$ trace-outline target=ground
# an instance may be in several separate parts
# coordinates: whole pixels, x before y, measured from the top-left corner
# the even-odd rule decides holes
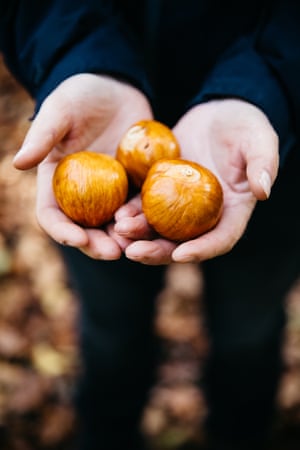
[[[35,206],[36,170],[21,172],[12,167],[12,158],[19,147],[28,128],[33,111],[33,103],[8,72],[0,60],[0,302],[0,448],[4,450],[68,450],[69,441],[76,426],[76,417],[70,401],[80,367],[77,343],[77,301],[75,293],[69,287],[63,263],[53,242],[45,235],[36,222],[34,210]],[[164,288],[157,299],[157,313],[154,327],[165,348],[165,359],[159,368],[157,384],[153,388],[141,425],[154,450],[173,450],[190,438],[201,442],[203,436],[202,426],[207,410],[202,392],[196,386],[209,346],[203,321],[201,299],[202,287],[201,268],[192,264],[178,265],[174,264],[169,267]],[[285,369],[278,394],[279,420],[278,431],[272,450],[292,450],[300,447],[299,431],[300,427],[300,282],[296,282],[286,299],[288,319],[283,350]]]

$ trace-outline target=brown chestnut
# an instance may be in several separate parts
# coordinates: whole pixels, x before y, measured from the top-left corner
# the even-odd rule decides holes
[[[115,212],[126,200],[128,192],[128,180],[126,172],[122,165],[114,158],[106,154],[87,151],[81,151],[65,156],[57,165],[53,177],[53,191],[57,202],[62,211],[71,219],[75,222],[86,227],[98,227],[108,222],[112,219]]]
[[[223,190],[216,176],[208,169],[194,162],[176,159],[174,160],[160,160],[153,164],[149,171],[142,188],[142,208],[148,222],[161,236],[174,241],[186,241],[199,236],[213,228],[219,220],[221,215],[223,202]]]
[[[127,171],[129,178],[136,187],[141,187],[145,179],[149,169],[155,161],[163,158],[174,159],[180,157],[180,148],[177,140],[170,128],[156,120],[141,120],[130,127],[121,140],[117,149],[116,158],[120,161]]]

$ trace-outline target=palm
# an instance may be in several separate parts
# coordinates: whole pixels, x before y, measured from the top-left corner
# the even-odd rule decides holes
[[[218,228],[218,232],[224,227],[222,238],[228,246],[224,245],[223,252],[228,251],[234,242],[228,239],[230,233],[234,233],[235,237],[240,237],[245,228],[255,206],[257,200],[250,186],[247,171],[246,150],[242,147],[255,145],[255,139],[251,140],[255,135],[255,131],[248,126],[242,127],[240,118],[233,113],[234,122],[228,115],[227,120],[218,122],[210,116],[215,114],[216,105],[212,103],[198,108],[197,113],[179,122],[174,131],[181,143],[182,155],[184,159],[195,161],[207,167],[215,173],[222,185],[224,196],[223,216]],[[222,116],[222,111],[218,110],[217,114]],[[189,131],[192,129],[196,130],[193,134]],[[256,192],[261,197],[265,194]],[[212,237],[216,234],[212,232]]]
[[[181,146],[183,158],[195,161],[211,169],[218,177],[222,185],[224,193],[224,207],[221,219],[213,230],[198,238],[179,245],[160,239],[155,239],[151,241],[139,240],[129,245],[126,250],[127,257],[149,264],[167,263],[173,260],[182,262],[187,261],[201,261],[228,252],[242,236],[256,203],[257,199],[265,199],[269,194],[260,181],[269,173],[272,183],[277,175],[278,159],[278,145],[277,138],[271,126],[263,113],[253,106],[239,100],[225,100],[200,105],[191,110],[179,121],[174,130]],[[141,222],[141,216],[137,215],[135,220]],[[117,230],[122,229],[118,223]],[[145,237],[148,232],[144,229]]]
[[[27,152],[16,161],[16,166],[23,169],[33,166],[38,163],[37,203],[37,217],[42,227],[54,240],[80,248],[91,257],[109,259],[120,258],[121,250],[117,243],[103,230],[84,229],[71,222],[58,208],[52,192],[52,181],[53,173],[58,162],[64,155],[88,148],[92,150],[114,155],[118,143],[125,130],[140,118],[151,118],[151,110],[144,96],[131,87],[108,78],[87,74],[72,77],[64,82],[47,98],[26,137],[24,145],[28,148]]]

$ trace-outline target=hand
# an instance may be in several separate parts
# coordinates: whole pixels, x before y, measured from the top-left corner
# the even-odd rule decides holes
[[[266,200],[270,194],[271,187],[277,175],[279,158],[278,153],[278,137],[264,113],[253,105],[240,100],[226,99],[206,103],[194,107],[182,117],[173,130],[179,141],[182,151],[182,158],[195,161],[211,169],[218,177],[222,185],[224,193],[224,207],[221,219],[214,229],[197,238],[178,245],[161,238],[154,237],[141,212],[141,200],[136,198],[119,210],[116,216],[117,221],[114,230],[122,236],[136,241],[128,244],[125,251],[128,258],[148,264],[166,264],[172,261],[181,262],[198,262],[212,258],[230,251],[243,234],[258,200]]]
[[[52,192],[52,176],[58,162],[64,155],[87,149],[114,155],[119,141],[127,129],[137,120],[152,118],[151,109],[144,95],[134,88],[124,83],[105,76],[89,74],[81,74],[70,77],[60,84],[45,100],[31,126],[20,151],[16,156],[14,162],[16,168],[24,170],[33,167],[39,163],[37,182],[37,218],[42,228],[57,242],[80,248],[85,253],[94,258],[105,259],[118,259],[123,251],[115,240],[110,237],[104,229],[84,229],[70,221],[58,208]]]

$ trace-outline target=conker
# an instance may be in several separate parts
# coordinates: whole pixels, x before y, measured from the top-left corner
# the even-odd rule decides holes
[[[145,180],[148,171],[154,162],[163,158],[174,159],[180,157],[180,149],[178,141],[172,131],[165,125],[155,120],[141,120],[131,126],[121,140],[117,149],[116,158],[120,161],[127,171],[129,178],[136,187],[140,188]]]
[[[122,165],[113,157],[105,154],[88,151],[82,151],[65,156],[57,165],[53,177],[53,191],[57,202],[62,211],[73,221],[85,227],[98,227],[108,222],[112,219],[115,212],[126,200],[128,192],[128,180],[126,172]]]
[[[142,208],[148,222],[158,234],[172,241],[185,241],[199,236],[213,228],[217,223],[221,216],[223,201],[223,190],[216,176],[208,169],[194,162],[178,159],[174,160],[160,160],[153,164],[149,171],[141,191],[142,201]]]

